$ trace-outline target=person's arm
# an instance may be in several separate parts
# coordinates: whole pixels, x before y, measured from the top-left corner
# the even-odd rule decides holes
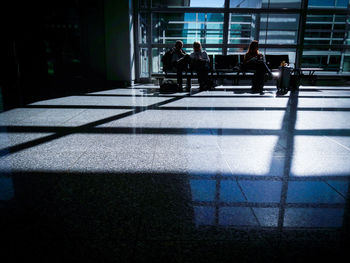
[[[257,59],[257,57],[255,56],[249,55],[251,54],[246,54],[244,58],[244,64],[245,64],[256,61]]]
[[[202,59],[200,60],[204,61],[208,63],[210,62],[209,58],[205,50],[204,52],[203,50],[202,55]]]

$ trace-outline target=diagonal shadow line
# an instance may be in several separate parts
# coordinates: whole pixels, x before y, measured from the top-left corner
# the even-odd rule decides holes
[[[44,109],[124,109],[129,110],[127,109],[133,110],[138,108],[140,107],[130,106],[126,106],[98,105],[27,105],[21,108],[25,108]]]
[[[82,130],[87,129],[113,121],[134,115],[141,112],[145,111],[149,109],[153,109],[171,102],[182,99],[184,97],[178,97],[160,102],[147,106],[138,108],[131,111],[106,118],[96,121],[92,122],[76,127],[72,127],[66,130],[62,130],[62,131],[55,134],[40,138],[33,140],[13,146],[5,148],[0,150],[0,157],[4,156],[29,148],[39,145],[46,142],[66,136],[70,134],[78,133]]]
[[[254,110],[261,111],[285,111],[287,106],[285,107],[188,107],[178,106],[180,107],[174,106],[166,106],[158,109],[156,110],[189,110],[193,111],[194,110],[205,111],[205,110],[209,111],[213,110],[218,111],[238,111],[236,110],[245,111],[256,111]],[[327,107],[323,108],[319,107],[318,108],[314,107],[301,107],[303,108],[298,108],[298,111],[346,111],[350,111],[350,108],[337,108]]]
[[[156,134],[179,135],[204,135],[227,136],[233,135],[258,136],[279,136],[284,132],[279,129],[242,129],[220,128],[214,128],[210,127],[206,128],[170,128],[148,127],[100,127],[88,126],[89,127],[80,126],[76,127],[66,126],[0,126],[0,133],[70,133],[71,129],[75,129],[74,133],[87,134],[102,134],[106,133],[111,134]],[[350,129],[323,129],[319,130],[295,130],[293,135],[306,136],[350,136]],[[113,120],[119,119],[124,117],[130,115],[130,111],[126,113],[118,115],[118,118],[113,117]]]
[[[188,110],[191,111],[195,110],[202,111],[209,111],[213,110],[218,111],[234,111],[238,110],[251,111],[285,111],[287,107],[195,107],[173,106],[164,106],[166,107],[154,108],[151,110],[175,110],[184,111]],[[130,109],[135,110],[142,109],[145,107],[139,106],[119,106],[97,105],[28,105],[22,108],[57,109]],[[350,108],[335,108],[327,107],[323,108],[319,107],[320,108],[312,107],[301,107],[297,109],[300,111],[350,111]],[[183,96],[180,98],[184,98],[187,96]]]
[[[295,129],[297,117],[298,105],[298,100],[299,90],[294,90],[296,91],[291,91],[286,110],[282,123],[281,132],[275,147],[274,153],[280,152],[280,147],[282,146],[284,150],[284,164],[283,171],[281,192],[280,201],[281,206],[280,207],[278,217],[278,228],[282,233],[283,229],[287,200],[288,184],[291,172],[292,161],[294,148],[294,136],[297,134]],[[270,172],[272,172],[274,164],[274,160],[272,156],[272,160],[270,168]]]
[[[247,91],[248,92],[244,93],[248,95],[209,95],[191,96],[190,94],[186,95],[183,97],[196,99],[199,98],[263,98],[261,99],[268,98],[275,98],[274,94],[270,95],[264,94],[264,96],[258,95],[254,95],[251,93]],[[95,95],[91,94],[87,94],[85,95],[81,95],[79,96],[100,97],[156,97],[156,96],[152,94],[146,95],[135,95],[119,94],[115,95],[113,94],[97,94]],[[334,98],[345,99],[350,98],[350,96],[336,96],[332,95],[326,96],[328,95],[320,96],[314,96],[308,95],[310,96],[302,95],[304,96],[299,96],[299,98],[310,98],[319,99],[317,98],[323,99]],[[173,97],[177,95],[163,95],[163,94],[159,97]],[[283,97],[289,97],[288,95],[284,95]]]

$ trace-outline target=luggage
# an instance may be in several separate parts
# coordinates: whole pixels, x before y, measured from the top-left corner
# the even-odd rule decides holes
[[[178,87],[177,83],[176,83],[173,81],[169,79],[164,79],[160,86],[160,93],[174,93],[178,91]]]
[[[277,81],[277,93],[280,94],[285,94],[289,91],[290,87],[291,78],[292,68],[290,67],[280,66],[279,69],[279,77]]]
[[[291,76],[291,80],[290,87],[291,91],[295,91],[299,89],[300,83],[301,73],[299,69],[295,69],[294,68],[293,73]]]

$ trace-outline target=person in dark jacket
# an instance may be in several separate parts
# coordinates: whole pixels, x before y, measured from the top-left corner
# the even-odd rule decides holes
[[[165,72],[170,71],[175,71],[177,74],[177,78],[178,90],[182,92],[182,86],[183,82],[182,73],[184,71],[186,71],[188,64],[188,59],[186,55],[189,55],[181,48],[183,47],[183,43],[181,40],[177,40],[174,47],[167,51],[163,58],[163,69]]]
[[[243,67],[246,69],[254,70],[256,72],[255,73],[252,80],[252,91],[254,92],[258,92],[263,93],[265,74],[268,74],[270,78],[272,75],[271,71],[268,67],[264,61],[264,59],[263,55],[259,51],[258,42],[257,40],[253,40],[250,44],[248,50],[244,56]]]
[[[208,54],[203,50],[202,49],[200,42],[195,41],[193,44],[193,53],[191,53],[190,58],[191,68],[195,70],[197,72],[198,80],[200,86],[200,90],[206,90],[210,89],[208,79],[209,64],[210,60]]]

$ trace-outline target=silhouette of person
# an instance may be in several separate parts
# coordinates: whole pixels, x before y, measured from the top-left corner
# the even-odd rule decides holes
[[[186,55],[188,55],[182,48],[184,43],[180,40],[176,40],[174,47],[167,51],[165,55],[164,56],[163,67],[164,71],[171,70],[171,71],[175,71],[177,74],[177,80],[178,90],[182,92],[182,87],[183,81],[182,76],[182,72],[187,70],[188,64],[188,60],[186,59]]]
[[[252,81],[252,91],[254,92],[258,92],[263,93],[265,74],[267,73],[271,78],[272,74],[271,71],[268,67],[264,61],[264,59],[263,55],[259,51],[258,42],[257,40],[253,40],[250,44],[248,50],[245,55],[244,57],[243,66],[245,70],[254,70],[255,72]]]
[[[200,90],[205,90],[209,89],[208,80],[209,63],[210,61],[206,51],[202,50],[201,43],[196,41],[193,44],[193,51],[190,55],[190,64],[191,68],[195,70],[197,73],[198,81],[200,86]]]

